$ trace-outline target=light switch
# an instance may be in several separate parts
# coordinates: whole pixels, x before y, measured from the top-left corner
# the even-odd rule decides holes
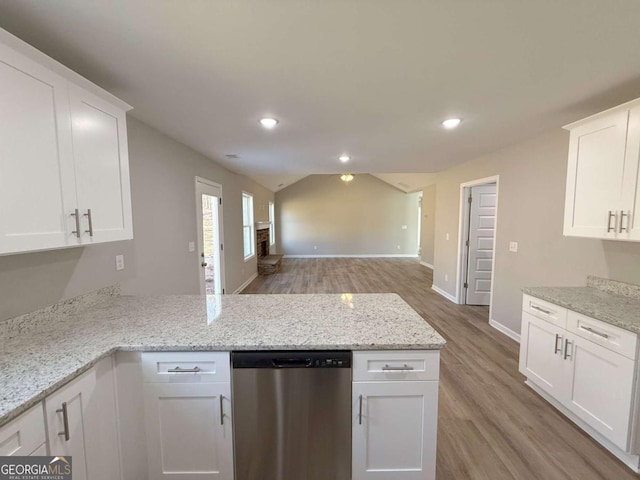
[[[509,251],[512,252],[517,252],[518,250],[518,242],[511,241],[509,245]]]
[[[406,225],[402,225],[402,230],[407,230],[408,226]]]
[[[188,251],[190,252],[194,252],[195,250],[195,242],[192,241],[188,243]]]
[[[449,239],[450,238],[449,233],[446,233],[445,237],[448,242]]]

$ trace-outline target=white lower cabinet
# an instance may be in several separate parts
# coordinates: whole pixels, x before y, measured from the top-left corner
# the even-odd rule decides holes
[[[525,310],[522,317],[520,357],[520,371],[534,387],[548,394],[556,406],[591,434],[619,457],[624,453],[637,455],[637,433],[634,429],[634,412],[638,407],[638,398],[636,382],[637,335],[569,310],[564,328],[537,317]],[[531,297],[525,296],[525,305]]]
[[[212,360],[207,360],[207,354],[197,354],[199,358],[192,360],[193,354],[181,354],[177,353],[153,354],[152,362],[148,362],[143,354],[143,364],[169,365],[173,376],[157,375],[155,371],[145,375],[144,400],[149,480],[156,480],[169,478],[183,480],[233,480],[233,450],[229,354],[208,354]],[[216,375],[212,376],[205,366],[214,362],[217,366]],[[226,362],[220,362],[220,355],[226,356]]]
[[[0,429],[0,456],[17,456],[40,455],[46,455],[46,440],[44,422],[44,418],[42,404],[38,404],[1,428]]]
[[[120,468],[118,422],[115,398],[112,357],[104,359],[91,369],[55,392],[45,399],[45,412],[48,431],[49,454],[59,456],[72,456],[73,476],[74,480],[111,480],[121,478]]]
[[[352,433],[352,480],[426,480],[435,479],[437,431],[438,385],[439,351],[425,352],[354,352],[353,414]],[[383,381],[358,381],[359,379],[376,378],[385,377]],[[423,380],[409,380],[419,377]]]

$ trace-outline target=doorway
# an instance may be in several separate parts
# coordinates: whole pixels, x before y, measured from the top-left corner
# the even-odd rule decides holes
[[[196,193],[198,249],[198,258],[200,281],[200,293],[205,295],[221,294],[225,293],[224,282],[223,234],[222,225],[222,186],[203,178],[196,177]]]
[[[497,223],[498,197],[498,176],[461,184],[461,196],[460,237],[458,265],[458,299],[460,304],[491,306],[494,276],[495,258],[495,244]]]

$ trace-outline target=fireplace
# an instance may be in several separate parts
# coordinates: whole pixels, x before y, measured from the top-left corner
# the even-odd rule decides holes
[[[258,259],[269,255],[269,249],[270,241],[269,228],[265,228],[257,230],[257,246],[256,250]]]

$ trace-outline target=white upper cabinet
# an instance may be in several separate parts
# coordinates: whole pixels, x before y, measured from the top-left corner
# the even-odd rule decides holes
[[[64,247],[70,242],[73,223],[70,214],[75,210],[76,200],[70,125],[70,115],[66,80],[0,43],[0,205],[0,253],[6,253]]]
[[[132,238],[132,227],[126,127],[126,112],[130,107],[29,46],[0,30],[0,205],[0,254],[7,254],[70,247]]]
[[[564,127],[570,131],[564,228],[564,235],[604,239],[640,241],[640,225],[635,225],[634,220],[640,204],[636,193],[638,189],[638,167],[640,148],[640,99]]]
[[[132,238],[132,226],[126,126],[126,113],[92,94],[74,85],[69,86],[71,111],[74,160],[78,202],[81,218],[82,243],[96,243],[128,239]]]

